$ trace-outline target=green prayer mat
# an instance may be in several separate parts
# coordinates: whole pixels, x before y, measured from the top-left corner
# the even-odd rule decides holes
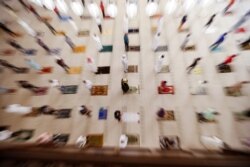
[[[103,46],[103,49],[99,52],[112,52],[113,48],[113,46],[111,45],[105,45],[107,46]]]

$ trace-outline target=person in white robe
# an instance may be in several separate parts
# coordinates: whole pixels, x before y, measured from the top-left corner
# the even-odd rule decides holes
[[[159,73],[162,69],[163,65],[163,61],[165,56],[164,55],[160,55],[162,56],[159,56],[155,63],[155,72]]]
[[[98,69],[93,58],[91,57],[87,57],[87,67],[91,72],[95,73],[99,70]]]
[[[100,37],[95,34],[92,36],[92,37],[96,43],[97,47],[97,48],[99,51],[103,49],[103,46],[101,42]]]
[[[124,55],[123,53],[122,60],[123,69],[125,73],[128,72],[128,57],[125,53]]]
[[[157,33],[154,37],[152,45],[153,52],[154,50],[155,52],[158,47],[160,42],[160,33]]]

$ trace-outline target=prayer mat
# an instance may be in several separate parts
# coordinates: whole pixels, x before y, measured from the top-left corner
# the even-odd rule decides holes
[[[103,67],[98,67],[98,71],[94,74],[109,74],[110,72],[110,66],[101,66]]]
[[[27,73],[29,72],[29,68],[21,67],[17,69],[14,69],[14,72],[18,74],[22,74]]]
[[[39,74],[47,74],[52,73],[53,69],[53,67],[47,66],[49,67],[44,67],[41,69],[42,70],[37,73]]]
[[[106,45],[108,46],[103,46],[103,49],[99,52],[112,52],[113,50],[113,46],[111,45]]]
[[[37,96],[46,95],[48,92],[49,87],[41,87],[39,88],[34,91],[34,95]]]
[[[63,146],[68,142],[69,138],[69,134],[53,134],[53,138],[52,136],[53,140],[52,138],[53,144],[55,144],[57,146]]]
[[[82,45],[83,46],[77,46],[72,49],[74,53],[80,53],[85,52],[86,48],[86,47]]]
[[[152,27],[151,28],[151,32],[156,33],[157,29],[157,28],[158,27],[154,26]]]
[[[191,95],[207,95],[208,93],[207,94],[207,89],[206,88],[202,89],[198,87],[199,88],[195,89],[191,92]]]
[[[60,109],[56,111],[56,118],[59,119],[70,118],[71,114],[70,116],[71,112],[71,109]]]
[[[140,51],[140,46],[129,46],[129,51]]]
[[[138,84],[138,87],[134,86],[129,86],[129,88],[128,92],[122,94],[129,94],[136,93],[140,94],[140,88]]]
[[[158,94],[174,94],[174,86],[167,86],[168,89],[166,91],[162,91],[160,88],[159,86],[158,88]]]
[[[78,86],[76,85],[68,85],[66,86],[61,86],[60,89],[61,93],[64,94],[76,94],[78,89]]]
[[[36,49],[26,49],[24,53],[28,56],[31,56],[36,55],[37,51]]]
[[[102,95],[107,96],[108,94],[108,85],[96,85],[92,87],[91,91],[91,95],[93,96]]]
[[[106,120],[107,118],[108,110],[105,108],[101,107],[99,110],[98,119],[101,120]]]
[[[175,119],[174,111],[172,110],[164,110],[164,116],[163,117],[159,117],[158,115],[158,120],[162,121],[161,120],[163,121],[164,120],[170,121],[174,121]]]
[[[0,54],[4,56],[11,56],[15,54],[17,52],[15,50],[11,49],[5,49],[1,51]]]
[[[243,46],[241,46],[242,51],[243,50],[250,50],[250,44]]]
[[[232,67],[231,69],[230,65],[224,65],[222,66],[217,66],[217,69],[218,73],[228,73],[232,72]]]
[[[82,67],[70,67],[68,74],[80,74],[82,71]]]
[[[189,30],[189,28],[184,28],[186,29],[181,29],[177,31],[179,32],[188,32]]]
[[[137,73],[138,71],[138,66],[136,65],[129,65],[128,68],[128,73]]]
[[[65,32],[63,31],[56,31],[56,35],[60,35],[65,36]]]
[[[140,135],[134,134],[124,134],[128,137],[128,141],[127,145],[130,146],[136,146],[140,145],[139,136]]]
[[[101,134],[94,134],[92,135],[87,135],[87,139],[86,146],[89,147],[102,147],[103,145],[103,135]]]
[[[157,52],[164,51],[168,51],[168,46],[167,45],[166,46],[162,46],[156,47],[158,48],[154,51]]]
[[[34,130],[18,130],[20,131],[13,132],[12,136],[10,137],[12,137],[14,141],[25,141],[31,139],[34,134]]]
[[[224,91],[227,96],[235,96],[233,97],[243,96],[242,92],[240,91],[242,90],[235,90],[235,88],[233,87],[224,87]]]
[[[155,18],[159,18],[163,16],[160,14],[156,14],[152,16],[150,16],[151,19]]]
[[[161,68],[160,74],[161,73],[169,73],[170,71],[169,66],[165,65]]]
[[[89,36],[90,32],[88,31],[79,31],[78,33],[78,37],[85,36]]]
[[[90,16],[81,16],[82,19],[92,19],[92,17]]]
[[[42,21],[47,22],[48,22],[52,21],[52,17],[48,16],[41,16],[42,20]]]
[[[211,49],[210,48],[211,52],[222,52],[223,51],[222,47],[216,47]]]
[[[178,136],[160,136],[159,139],[160,144],[160,148],[163,150],[177,150],[181,149],[180,146],[180,141]]]
[[[128,33],[139,33],[139,29],[137,28],[133,28],[132,30],[132,28],[128,30]]]
[[[195,45],[191,45],[193,46],[188,46],[184,48],[184,51],[192,51],[196,49]]]
[[[201,75],[202,73],[202,68],[200,67],[195,67],[192,71],[193,74],[197,75]]]

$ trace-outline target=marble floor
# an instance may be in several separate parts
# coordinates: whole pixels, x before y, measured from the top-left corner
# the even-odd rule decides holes
[[[48,74],[39,74],[32,68],[28,74],[17,74],[5,68],[0,74],[0,86],[18,89],[17,93],[0,95],[0,108],[12,104],[20,104],[26,106],[38,107],[44,105],[49,105],[55,108],[67,108],[72,109],[70,118],[62,119],[57,119],[51,116],[43,115],[35,117],[27,117],[17,114],[5,112],[3,108],[0,109],[0,126],[7,125],[12,132],[22,129],[34,129],[34,136],[26,142],[33,142],[43,132],[70,134],[67,144],[74,144],[79,135],[103,134],[103,146],[118,147],[120,134],[138,135],[139,142],[132,147],[151,148],[160,148],[159,136],[178,136],[180,140],[180,146],[184,149],[205,149],[200,140],[200,135],[217,136],[234,148],[243,149],[248,149],[240,143],[240,138],[249,137],[250,121],[235,121],[233,112],[239,112],[250,107],[250,84],[243,85],[243,95],[238,97],[227,96],[224,92],[224,87],[233,85],[237,82],[250,80],[249,68],[250,64],[250,50],[242,51],[237,44],[250,36],[250,26],[249,21],[243,25],[248,31],[244,33],[230,33],[218,51],[211,52],[208,47],[223,33],[229,30],[232,25],[249,9],[250,1],[246,0],[238,1],[232,8],[233,13],[225,16],[220,13],[228,1],[220,1],[204,8],[198,5],[187,12],[188,18],[183,28],[188,28],[191,35],[189,44],[195,45],[195,50],[185,51],[180,50],[180,46],[188,32],[178,32],[178,27],[181,19],[185,12],[180,6],[173,14],[166,14],[165,9],[166,0],[159,0],[159,6],[158,13],[163,15],[163,25],[160,37],[160,46],[169,46],[166,51],[152,52],[152,44],[155,33],[153,29],[158,25],[159,17],[149,17],[145,11],[147,0],[137,0],[138,12],[135,18],[129,19],[129,29],[134,28],[140,29],[138,33],[129,33],[129,46],[140,46],[140,51],[131,51],[127,52],[129,65],[138,65],[138,72],[132,73],[124,73],[121,58],[125,52],[123,40],[124,30],[125,0],[114,0],[118,8],[118,13],[114,20],[107,18],[102,20],[103,33],[100,34],[95,20],[90,17],[86,17],[82,19],[69,10],[69,15],[72,16],[78,30],[68,21],[61,21],[54,12],[45,9],[34,4],[35,8],[41,16],[48,16],[52,18],[50,22],[56,30],[65,32],[77,46],[86,45],[85,52],[74,54],[61,35],[53,35],[45,25],[37,19],[31,12],[27,12],[17,1],[7,1],[17,12],[18,16],[28,23],[35,31],[43,32],[42,40],[51,48],[61,48],[60,55],[70,67],[82,67],[80,74],[68,74],[56,64],[54,56],[47,54],[35,41],[16,21],[15,17],[6,12],[2,12],[0,19],[7,22],[8,27],[24,35],[14,39],[25,48],[33,48],[38,50],[37,55],[28,56],[43,66],[53,66],[53,72]],[[28,90],[18,87],[16,80],[26,80],[38,86],[49,86],[48,79],[58,79],[62,85],[78,85],[77,94],[62,94],[57,88],[50,88],[47,94],[42,96],[35,96]],[[27,56],[17,51],[13,55],[7,56],[2,53],[3,49],[12,49],[5,40],[12,37],[0,30],[0,47],[1,53],[0,58],[20,67],[28,67],[24,60]],[[216,123],[199,123],[196,116],[196,112],[200,112],[210,107],[215,109],[221,114],[216,117]],[[92,96],[82,83],[83,79],[91,80],[94,85],[108,85],[108,94],[104,96]],[[93,58],[98,66],[110,66],[110,74],[95,75],[87,68],[86,59],[89,55]],[[222,62],[226,57],[236,53],[240,54],[231,64],[233,71],[229,73],[218,73],[215,66]],[[140,122],[119,122],[113,117],[115,111],[139,113]],[[175,120],[167,121],[158,121],[156,113],[160,107],[174,111]],[[200,80],[207,80],[207,95],[191,95],[191,88]],[[157,74],[154,70],[155,61],[163,53],[166,57],[163,64],[169,66],[170,72]],[[95,41],[90,36],[95,33],[100,36],[103,45],[113,45],[113,52],[98,52]],[[123,94],[120,83],[123,76],[128,79],[129,85],[139,87],[139,92],[130,94]],[[169,85],[174,85],[175,94],[158,94],[157,88],[162,80],[166,80]],[[191,74],[187,74],[186,69],[197,56],[202,58],[198,66]],[[80,114],[78,108],[82,105],[87,105],[92,111],[92,117],[88,118]],[[211,27],[207,31],[203,27],[213,13],[218,13]],[[105,106],[108,110],[106,119],[98,120],[99,109]],[[77,30],[90,31],[88,36],[77,36]],[[88,10],[84,10],[84,16],[89,16]],[[100,0],[94,0],[99,4]],[[91,2],[86,0],[87,4]]]

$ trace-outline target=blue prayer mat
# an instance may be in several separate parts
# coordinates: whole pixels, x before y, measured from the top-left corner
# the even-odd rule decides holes
[[[99,112],[98,119],[101,120],[106,120],[107,118],[107,111],[109,111],[105,108],[101,107],[99,110]]]

